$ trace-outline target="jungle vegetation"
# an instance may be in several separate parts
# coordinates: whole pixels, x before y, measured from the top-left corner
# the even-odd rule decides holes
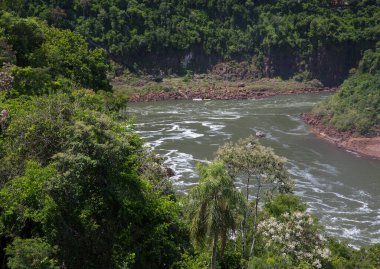
[[[133,130],[133,122],[118,112],[126,103],[125,97],[113,92],[109,82],[110,58],[126,59],[127,64],[135,67],[150,53],[166,54],[171,51],[185,53],[198,48],[205,56],[214,54],[225,59],[239,55],[251,55],[267,69],[266,59],[279,49],[290,48],[300,60],[321,52],[321,48],[351,44],[367,47],[377,38],[377,1],[348,1],[350,6],[331,6],[330,1],[54,1],[6,1],[1,1],[0,27],[0,268],[69,268],[181,268],[185,269],[220,268],[259,268],[281,266],[288,268],[378,268],[380,245],[372,245],[356,251],[346,243],[327,237],[317,219],[306,212],[306,206],[292,192],[292,181],[284,168],[285,161],[251,138],[222,146],[216,159],[209,164],[199,166],[200,182],[185,198],[176,195],[159,157],[145,148],[143,142]],[[367,52],[355,76],[376,76],[372,67],[378,63],[376,52]],[[246,183],[257,190],[253,201],[235,187],[236,175],[251,177]],[[251,160],[245,163],[234,163],[233,155]],[[307,62],[296,61],[308,71]],[[293,248],[288,247],[284,240],[291,243]],[[348,89],[351,82],[344,82]]]
[[[369,50],[365,51],[363,58],[360,62],[357,70],[352,70],[352,74],[341,86],[339,91],[331,97],[314,108],[313,113],[326,124],[331,124],[340,131],[345,131],[361,135],[380,135],[380,41],[375,50]]]
[[[349,69],[356,66],[362,55],[363,50],[373,48],[380,37],[379,23],[380,9],[378,0],[349,0],[345,1],[317,0],[273,0],[269,1],[253,0],[217,0],[177,1],[171,0],[149,1],[121,0],[49,0],[45,1],[35,0],[3,0],[2,8],[23,18],[37,17],[60,29],[70,29],[83,35],[92,46],[104,48],[111,58],[127,66],[132,70],[160,70],[166,72],[206,71],[208,67],[216,62],[230,60],[246,60],[252,62],[263,77],[280,76],[284,78],[295,77],[299,79],[317,78],[327,85],[339,85],[347,76]]]

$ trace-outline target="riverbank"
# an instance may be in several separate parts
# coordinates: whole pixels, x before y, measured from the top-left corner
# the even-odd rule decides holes
[[[197,90],[191,89],[179,89],[178,91],[170,92],[161,91],[142,94],[137,93],[129,96],[129,102],[149,102],[153,101],[176,100],[235,100],[254,99],[258,99],[265,98],[277,95],[295,94],[336,91],[332,88],[306,88],[286,90],[272,89],[255,90],[249,89],[236,89],[227,87],[223,89],[212,89],[214,88]]]
[[[323,124],[318,118],[314,116],[310,113],[304,113],[302,116],[303,120],[311,127],[312,132],[321,138],[327,141],[347,150],[355,152],[365,156],[380,159],[380,136],[369,137],[361,136],[356,136],[350,132],[341,132],[332,126]]]
[[[202,100],[206,99],[215,100],[230,100],[259,99],[277,95],[294,94],[325,92],[335,91],[336,88],[323,87],[318,81],[300,82],[292,80],[270,79],[246,80],[240,80],[230,81],[216,78],[212,76],[197,76],[190,78],[170,77],[157,81],[151,78],[129,77],[121,77],[114,79],[113,84],[115,90],[124,93],[128,96],[129,102],[146,102],[170,100]]]

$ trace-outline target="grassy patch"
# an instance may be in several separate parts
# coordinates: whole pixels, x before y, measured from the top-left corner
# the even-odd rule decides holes
[[[147,76],[138,76],[128,73],[114,79],[113,82],[113,86],[116,91],[125,93],[129,96],[138,94],[143,95],[151,93],[165,92],[190,91],[198,92],[217,91],[239,91],[243,90],[247,91],[286,91],[298,89],[313,88],[319,88],[323,86],[319,83],[315,81],[305,82],[298,82],[294,80],[283,80],[276,78],[269,79],[265,78],[257,80],[246,80],[230,81],[218,79],[210,75],[196,75],[192,77],[187,76],[183,77],[166,77],[160,82],[154,81],[154,78]]]

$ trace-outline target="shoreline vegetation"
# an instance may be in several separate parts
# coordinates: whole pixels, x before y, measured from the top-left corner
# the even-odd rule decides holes
[[[115,78],[112,83],[115,91],[125,93],[128,97],[128,102],[151,102],[175,100],[192,100],[196,101],[207,100],[233,100],[256,99],[266,98],[278,95],[311,93],[326,92],[335,92],[339,89],[332,87],[323,87],[318,81],[298,82],[294,80],[287,80],[262,78],[257,80],[236,80],[232,81],[215,78],[210,75],[196,75],[191,78],[183,77],[169,77],[163,78],[158,82],[149,77],[127,75]],[[380,136],[369,137],[356,135],[350,132],[342,132],[330,125],[325,124],[311,113],[303,113],[302,118],[310,127],[311,131],[320,138],[338,146],[340,148],[373,158],[380,159]]]
[[[176,100],[192,100],[196,101],[209,100],[232,100],[261,99],[281,95],[312,93],[327,92],[336,92],[339,88],[331,87],[325,87],[317,81],[300,82],[293,80],[283,80],[275,78],[270,79],[264,78],[256,80],[240,79],[231,81],[218,78],[209,73],[205,75],[195,75],[191,77],[173,77],[157,78],[150,76],[131,76],[131,75],[116,77],[112,83],[115,91],[123,93],[128,96],[128,102],[150,102]],[[375,135],[371,136],[357,135],[348,131],[340,131],[330,124],[324,124],[321,119],[311,113],[303,113],[302,118],[309,126],[311,131],[320,138],[348,151],[352,151],[361,155],[373,158],[380,159],[380,135]]]
[[[310,130],[320,138],[333,144],[340,148],[350,151],[369,157],[380,159],[380,135],[370,136],[364,136],[356,135],[351,132],[346,132],[338,131],[334,126],[327,124],[322,123],[322,121],[317,117],[310,113],[304,113],[301,118],[310,126]]]
[[[340,87],[338,91],[327,99],[315,106],[311,112],[303,116],[304,120],[312,127],[313,132],[317,133],[320,137],[341,147],[354,152],[376,158],[380,158],[380,41],[376,46],[376,50],[371,50],[365,51],[357,69],[352,70],[350,75]]]
[[[149,102],[173,100],[192,100],[196,101],[205,100],[229,100],[260,99],[280,95],[309,93],[326,92],[333,92],[338,89],[334,87],[324,87],[319,81],[299,82],[292,80],[284,80],[273,78],[272,79],[264,78],[256,80],[237,80],[231,81],[209,77],[206,75],[198,75],[197,77],[189,78],[171,77],[163,78],[157,83],[153,78],[133,77],[133,79],[122,77],[115,78],[112,83],[115,91],[127,94],[129,102]]]
[[[336,92],[339,88],[331,87],[325,87],[317,81],[300,82],[293,80],[283,80],[275,78],[270,79],[264,78],[256,80],[240,79],[231,81],[216,77],[211,74],[205,75],[195,75],[191,77],[172,77],[158,78],[146,76],[131,76],[131,75],[116,77],[112,83],[115,91],[123,93],[128,96],[128,102],[150,102],[176,100],[192,100],[196,101],[209,100],[232,100],[261,99],[281,95],[312,93],[327,92]],[[371,136],[357,135],[351,132],[340,131],[330,124],[324,124],[321,119],[311,113],[303,113],[302,118],[309,126],[311,131],[320,138],[348,151],[354,152],[367,157],[380,159],[380,135]]]

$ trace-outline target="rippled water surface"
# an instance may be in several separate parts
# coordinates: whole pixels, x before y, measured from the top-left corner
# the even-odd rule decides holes
[[[233,141],[254,134],[257,129],[263,131],[268,135],[260,140],[264,145],[272,147],[278,155],[285,156],[288,160],[288,169],[296,181],[296,193],[307,202],[311,212],[320,217],[328,232],[349,240],[351,244],[358,246],[370,243],[380,243],[380,161],[358,156],[319,139],[309,132],[308,128],[299,117],[301,112],[309,111],[314,104],[327,97],[327,94],[306,94],[304,95],[281,96],[259,100],[223,101],[176,101],[130,104],[127,109],[127,113],[136,117],[136,130],[156,151],[166,157],[166,164],[175,170],[176,176],[172,177],[176,191],[186,193],[197,181],[197,175],[194,170],[195,163],[211,160],[218,146],[229,140]]]

